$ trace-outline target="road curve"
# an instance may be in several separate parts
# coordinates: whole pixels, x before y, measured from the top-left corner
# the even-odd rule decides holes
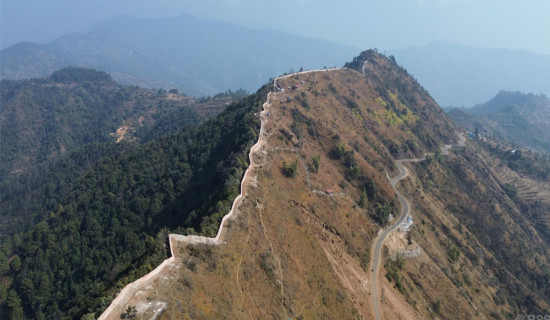
[[[381,320],[379,291],[377,281],[380,268],[381,254],[382,248],[387,237],[402,224],[410,213],[410,203],[401,193],[397,188],[397,183],[409,176],[409,169],[403,166],[403,162],[417,162],[425,160],[427,155],[433,155],[433,153],[428,153],[422,158],[418,158],[397,160],[396,164],[400,172],[398,176],[390,179],[390,183],[400,202],[402,207],[401,213],[397,221],[380,234],[374,246],[372,262],[371,285],[371,291],[374,314],[376,320]],[[442,150],[441,155],[448,155],[450,147],[459,146],[464,146],[465,140],[463,134],[459,134],[459,143],[456,145],[446,145],[440,149]]]
[[[396,186],[397,182],[409,176],[409,170],[401,164],[407,160],[397,160],[396,164],[400,172],[398,176],[390,180],[390,184],[396,193],[399,200],[402,206],[401,214],[397,222],[382,232],[379,236],[374,248],[374,252],[372,264],[373,268],[372,269],[371,282],[372,286],[373,308],[375,316],[375,319],[379,320],[381,319],[379,303],[380,303],[378,293],[377,280],[380,267],[381,252],[384,243],[389,234],[399,227],[410,213],[410,205],[408,201],[398,190]]]

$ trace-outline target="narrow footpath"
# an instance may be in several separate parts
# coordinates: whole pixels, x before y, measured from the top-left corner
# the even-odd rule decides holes
[[[150,284],[156,279],[168,273],[170,269],[175,267],[173,244],[175,241],[189,244],[199,244],[216,245],[224,243],[224,235],[226,231],[226,222],[236,214],[239,207],[242,202],[246,197],[247,190],[246,186],[250,184],[255,184],[256,177],[252,177],[252,170],[261,164],[256,163],[254,159],[254,154],[261,151],[265,146],[267,138],[265,131],[265,127],[269,118],[266,114],[271,105],[272,97],[272,91],[267,96],[266,102],[263,105],[263,109],[260,113],[261,124],[257,142],[251,148],[249,154],[249,166],[245,172],[242,179],[240,189],[240,193],[234,200],[230,211],[223,217],[217,234],[214,238],[195,235],[189,235],[169,234],[169,242],[171,253],[171,257],[167,259],[156,268],[148,274],[124,287],[108,307],[100,316],[97,320],[120,319],[120,310],[124,310],[127,304],[137,291]],[[277,88],[277,80],[301,74],[305,74],[315,72],[328,72],[339,68],[330,68],[332,69],[314,70],[310,70],[286,75],[275,78],[273,81],[274,88]],[[157,316],[164,311],[161,307],[157,312]]]

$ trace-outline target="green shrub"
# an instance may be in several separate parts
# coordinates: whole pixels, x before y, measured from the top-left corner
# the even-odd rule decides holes
[[[290,163],[286,163],[285,161],[283,161],[283,165],[282,172],[285,176],[290,178],[294,178],[297,174],[298,161],[296,160]]]
[[[316,173],[318,171],[320,164],[320,155],[318,154],[312,156],[312,171]]]

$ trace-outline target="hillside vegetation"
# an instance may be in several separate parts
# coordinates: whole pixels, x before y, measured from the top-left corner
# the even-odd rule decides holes
[[[455,143],[458,136],[455,127],[433,100],[394,60],[368,50],[346,65],[347,69],[307,72],[279,78],[264,116],[266,145],[253,155],[259,164],[252,169],[253,179],[246,184],[247,194],[235,219],[229,222],[223,246],[174,244],[176,267],[131,299],[129,305],[142,305],[147,302],[168,304],[158,319],[184,318],[341,319],[373,318],[370,296],[371,247],[380,227],[390,224],[390,215],[399,213],[398,202],[386,176],[398,175],[394,162],[398,158],[422,157],[425,152],[436,152],[423,161],[411,165],[411,177],[402,182],[401,190],[411,201],[414,226],[407,234],[398,231],[386,242],[384,270],[380,278],[384,319],[426,319],[435,318],[472,319],[509,319],[518,314],[547,313],[550,299],[547,290],[549,245],[541,228],[535,226],[535,214],[540,219],[544,211],[529,213],[507,193],[506,183],[493,170],[495,158],[472,143],[445,156],[436,151],[445,143]],[[401,257],[403,250],[419,248],[421,254],[408,260]]]
[[[500,91],[493,99],[469,109],[456,109],[450,110],[448,114],[456,123],[465,128],[469,128],[472,132],[477,128],[482,135],[491,138],[513,143],[520,146],[529,148],[537,152],[546,154],[550,153],[550,133],[548,129],[550,125],[550,100],[544,95],[527,94],[519,92]]]
[[[0,181],[10,175],[23,172],[28,168],[43,162],[55,160],[59,155],[78,149],[87,143],[128,140],[145,140],[176,131],[188,125],[195,125],[207,118],[217,114],[230,102],[236,100],[235,92],[228,92],[211,99],[193,99],[174,91],[148,90],[132,86],[122,86],[113,81],[110,75],[100,71],[78,68],[67,68],[53,73],[50,77],[18,81],[2,80],[0,84],[0,144],[2,148],[0,155]]]
[[[107,306],[115,293],[126,283],[147,272],[167,255],[165,245],[168,229],[186,233],[215,234],[221,218],[228,210],[239,189],[239,182],[247,163],[247,153],[256,138],[259,121],[252,115],[258,111],[266,96],[268,87],[264,87],[257,93],[229,106],[218,116],[197,126],[189,126],[170,133],[171,129],[157,128],[164,135],[150,138],[146,143],[124,142],[109,142],[89,144],[65,155],[57,161],[32,168],[2,184],[2,194],[9,195],[2,202],[2,213],[11,219],[8,235],[2,237],[0,249],[0,318],[15,319],[78,319],[87,313],[96,313]],[[158,123],[177,124],[180,118],[177,114],[172,117],[160,117]]]

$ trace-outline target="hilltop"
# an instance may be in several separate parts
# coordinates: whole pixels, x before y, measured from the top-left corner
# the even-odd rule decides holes
[[[549,242],[542,228],[534,228],[536,222],[521,210],[522,205],[506,193],[502,175],[492,172],[495,159],[472,142],[445,155],[439,151],[443,145],[458,143],[458,130],[434,101],[395,60],[368,50],[346,64],[346,68],[304,72],[276,78],[261,115],[265,142],[249,156],[255,160],[248,179],[243,181],[244,194],[235,215],[226,222],[224,236],[218,245],[171,239],[173,260],[134,292],[139,292],[111,310],[115,316],[125,311],[127,306],[136,306],[140,314],[164,318],[255,318],[340,319],[373,318],[371,299],[372,246],[380,230],[394,223],[400,211],[399,201],[387,178],[399,175],[396,159],[421,158],[428,152],[434,153],[408,166],[411,174],[398,188],[410,200],[414,222],[410,232],[393,232],[383,251],[384,266],[379,278],[383,317],[387,319],[404,318],[424,319],[437,317],[467,319],[481,318],[500,319],[523,313],[548,310],[550,295],[547,289]]]
[[[462,143],[460,131],[427,92],[394,59],[368,49],[341,68],[307,71],[281,76],[208,121],[138,143],[102,144],[70,153],[71,157],[39,172],[32,171],[19,183],[37,193],[44,209],[27,231],[1,238],[0,263],[0,299],[2,315],[24,318],[96,318],[115,300],[104,320],[136,315],[161,319],[211,318],[252,319],[341,319],[374,318],[373,303],[379,300],[383,319],[455,318],[460,319],[508,319],[520,314],[546,314],[550,312],[550,246],[547,192],[550,182],[538,172],[550,172],[549,161],[470,139],[461,147],[443,147]],[[382,231],[396,225],[407,202],[413,222],[391,233],[380,251],[374,246]],[[91,154],[99,158],[72,179],[67,176],[79,160]],[[381,254],[381,270],[375,278],[373,260]],[[119,147],[102,156],[100,145],[109,150],[113,144]],[[135,279],[144,279],[126,288],[116,301],[117,294]],[[397,177],[407,177],[392,185]]]

